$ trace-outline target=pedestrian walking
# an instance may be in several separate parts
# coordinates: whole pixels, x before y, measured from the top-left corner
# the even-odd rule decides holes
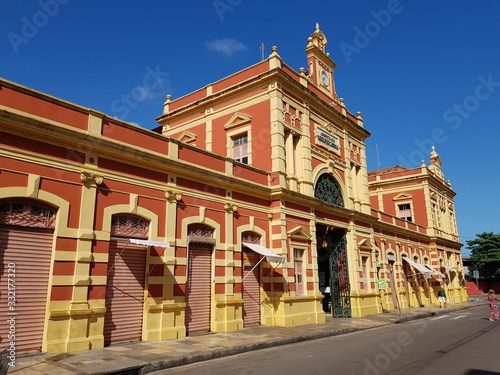
[[[490,315],[489,320],[492,321],[497,320],[495,319],[500,318],[500,313],[498,312],[497,305],[497,301],[500,301],[500,300],[496,295],[494,290],[490,289],[486,297],[489,302],[490,308]]]
[[[441,287],[438,292],[438,299],[440,306],[441,309],[442,307],[442,303],[446,309],[447,306],[446,301],[446,294],[444,289],[441,285]]]

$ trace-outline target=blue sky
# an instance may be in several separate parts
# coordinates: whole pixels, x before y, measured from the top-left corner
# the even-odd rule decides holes
[[[397,165],[417,167],[422,159],[427,160],[433,145],[443,161],[443,171],[457,193],[455,200],[461,242],[466,241],[485,231],[500,233],[496,212],[500,212],[499,186],[500,86],[500,25],[497,20],[500,4],[497,0],[467,1],[366,0],[350,1],[263,1],[259,0],[145,1],[50,0],[32,1],[0,0],[0,75],[4,78],[81,105],[99,110],[150,129],[156,126],[155,117],[160,116],[166,93],[174,99],[260,61],[262,42],[268,56],[274,44],[286,64],[297,70],[306,64],[305,47],[317,21],[328,38],[327,50],[338,65],[335,72],[337,92],[352,113],[361,111],[367,128],[373,135],[366,141],[369,170]]]

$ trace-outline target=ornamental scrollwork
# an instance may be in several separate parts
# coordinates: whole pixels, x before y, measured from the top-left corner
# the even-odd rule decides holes
[[[195,224],[190,224],[188,227],[188,236],[203,237],[207,237],[212,238],[214,235],[214,229],[203,224],[197,224],[199,223]]]
[[[327,203],[333,204],[339,206],[344,207],[343,199],[340,187],[333,177],[327,174],[323,174],[319,179],[316,185],[315,192],[315,197]]]
[[[172,190],[167,190],[166,192],[165,190],[165,195],[168,201],[172,203],[179,202],[182,198],[182,193]]]
[[[250,231],[246,231],[242,233],[242,242],[247,243],[256,244],[260,244],[261,238],[262,237],[258,234]]]
[[[83,183],[83,184],[90,185],[94,184],[97,185],[101,185],[103,181],[104,177],[102,175],[98,175],[91,172],[83,171],[82,171],[80,175],[80,178]]]

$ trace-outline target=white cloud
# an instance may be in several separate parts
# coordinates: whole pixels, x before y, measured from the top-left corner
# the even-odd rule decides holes
[[[235,39],[223,38],[224,39],[219,39],[207,42],[207,47],[211,50],[222,53],[224,55],[228,56],[232,56],[236,52],[246,50],[247,48],[245,45]]]

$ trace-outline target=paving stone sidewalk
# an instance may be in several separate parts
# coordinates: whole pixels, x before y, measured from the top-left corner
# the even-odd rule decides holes
[[[484,297],[476,297],[465,303],[450,305],[445,309],[434,306],[401,310],[401,314],[397,311],[368,316],[361,318],[332,318],[328,316],[325,324],[308,325],[288,328],[282,327],[267,327],[263,326],[248,328],[235,332],[209,334],[155,342],[144,342],[112,346],[107,348],[59,354],[42,354],[18,358],[14,368],[10,368],[8,374],[23,375],[47,374],[54,375],[81,375],[90,374],[94,375],[115,374],[140,375],[153,373],[159,370],[260,349],[348,333],[427,317],[487,304]]]

